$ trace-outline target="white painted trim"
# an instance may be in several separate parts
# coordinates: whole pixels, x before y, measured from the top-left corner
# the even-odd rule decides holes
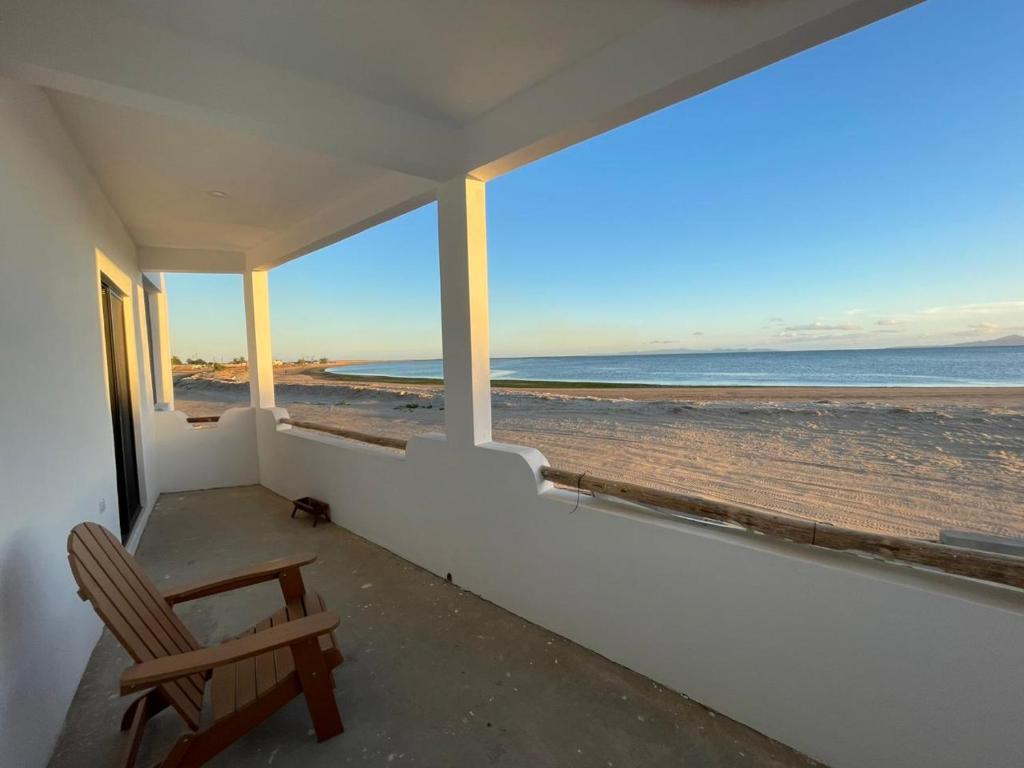
[[[150,520],[151,514],[159,498],[159,494],[156,494],[153,499],[148,501],[140,512],[133,527],[128,540],[124,545],[128,553],[135,554]]]
[[[140,309],[144,295],[141,284],[141,278],[137,281],[103,253],[100,248],[94,250],[96,262],[96,286],[97,310],[99,314],[100,342],[100,354],[103,361],[104,389],[108,410],[112,413],[110,398],[109,363],[103,329],[105,325],[102,302],[102,284],[104,279],[111,283],[121,294],[123,304],[125,337],[137,472],[140,495],[141,510],[129,535],[133,534],[143,514],[151,507],[159,493],[157,486],[147,469],[147,453],[143,446],[150,441],[144,439],[145,426],[142,412],[143,404],[149,407],[152,400],[149,375],[147,335],[144,330],[144,316]]]
[[[174,410],[173,374],[171,358],[170,331],[165,278],[163,272],[150,275],[142,275],[145,286],[145,300],[148,306],[146,316],[151,323],[147,339],[150,346],[155,380],[153,381],[154,399],[161,410]]]

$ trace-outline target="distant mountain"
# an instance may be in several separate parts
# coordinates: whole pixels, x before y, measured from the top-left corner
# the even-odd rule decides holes
[[[998,338],[989,340],[982,340],[951,345],[957,347],[1009,347],[1024,346],[1024,335],[1018,334],[1012,334]]]
[[[737,347],[733,348],[724,347],[700,349],[688,348],[670,348],[655,350],[642,350],[617,354],[629,356],[660,355],[704,354],[713,353],[750,353],[795,352],[845,351],[869,351],[873,349],[924,349],[977,347],[981,348],[1004,347],[1019,347],[1024,346],[1024,334],[1011,334],[999,338],[943,345],[921,345],[886,347],[882,348],[818,349],[782,349],[766,347],[754,348]]]

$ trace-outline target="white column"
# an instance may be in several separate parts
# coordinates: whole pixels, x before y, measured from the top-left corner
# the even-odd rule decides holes
[[[244,274],[244,293],[248,350],[248,367],[250,383],[251,406],[257,408],[273,407],[275,404],[269,306],[268,272],[247,270]]]
[[[438,212],[446,427],[448,444],[461,449],[491,441],[491,421],[486,217],[485,182],[459,176],[438,188]]]
[[[145,296],[148,306],[150,352],[153,362],[153,378],[154,398],[158,407],[167,410],[174,410],[174,400],[170,338],[165,278],[163,273],[151,276],[151,282],[156,283],[157,291],[146,291]]]

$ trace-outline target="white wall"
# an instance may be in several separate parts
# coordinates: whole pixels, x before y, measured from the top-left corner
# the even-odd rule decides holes
[[[223,414],[218,422],[195,427],[188,423],[186,413],[178,411],[157,412],[153,415],[156,429],[155,451],[159,467],[162,492],[184,491],[255,484],[259,482],[254,412],[252,408],[231,408]]]
[[[58,121],[43,91],[0,78],[0,435],[0,651],[0,761],[9,766],[40,766],[46,763],[83,670],[101,629],[89,605],[80,601],[65,558],[68,530],[79,521],[92,520],[118,531],[117,502],[111,421],[105,378],[97,285],[98,248],[111,268],[128,274],[134,301],[142,294],[133,244]],[[136,366],[135,397],[143,407],[137,420],[145,516],[156,496],[157,482],[150,441],[152,433],[148,366]],[[143,327],[136,316],[128,324],[135,362],[146,359]]]
[[[288,498],[311,494],[330,502],[334,521],[441,576],[450,572],[457,584],[835,767],[1020,768],[1024,745],[1020,721],[1024,708],[1024,595],[1020,592],[841,553],[818,551],[720,527],[658,519],[613,502],[586,500],[573,512],[576,496],[539,480],[540,454],[534,450],[495,445],[458,452],[439,435],[414,438],[405,456],[275,424],[278,408],[257,413],[261,483]]]

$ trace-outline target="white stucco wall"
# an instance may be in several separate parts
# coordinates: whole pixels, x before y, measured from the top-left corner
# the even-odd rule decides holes
[[[312,495],[330,502],[334,521],[441,576],[450,572],[457,584],[837,768],[884,766],[888,768],[1020,767],[1024,748],[1020,719],[1024,706],[1024,596],[1020,592],[841,553],[813,550],[719,527],[658,519],[612,502],[585,499],[574,513],[575,495],[539,481],[539,452],[496,445],[459,452],[437,435],[412,439],[406,456],[274,424],[282,410],[263,410],[257,415],[261,483],[286,497]]]
[[[101,629],[89,605],[79,601],[66,559],[66,538],[72,525],[90,519],[118,530],[117,497],[111,421],[105,378],[97,283],[98,248],[109,267],[128,275],[134,300],[141,294],[134,245],[58,121],[43,91],[0,78],[0,396],[0,644],[0,763],[29,768],[46,763],[83,670]],[[142,406],[136,425],[139,442],[144,517],[155,498],[158,484],[151,448],[152,430],[148,366],[136,366],[135,397]],[[143,326],[137,316],[128,323],[136,361],[146,359]]]
[[[155,451],[159,468],[162,492],[184,491],[255,484],[259,482],[254,414],[253,408],[232,408],[225,412],[218,422],[195,427],[187,422],[187,414],[179,411],[158,412],[154,414],[155,429]]]

